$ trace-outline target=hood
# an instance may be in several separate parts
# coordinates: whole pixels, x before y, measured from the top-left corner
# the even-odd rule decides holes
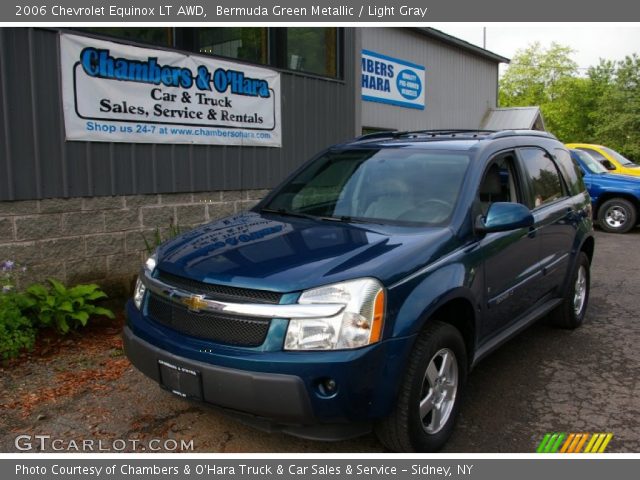
[[[591,174],[585,175],[586,179],[594,184],[602,187],[619,188],[623,188],[626,190],[631,190],[640,191],[640,178],[632,176],[619,174],[608,174],[610,173],[595,174],[589,173]]]
[[[283,292],[293,292],[333,282],[362,277],[374,277],[388,285],[408,275],[453,248],[453,235],[448,228],[423,228],[354,224],[251,212],[247,212],[198,227],[159,246],[157,268],[166,272],[204,282]]]

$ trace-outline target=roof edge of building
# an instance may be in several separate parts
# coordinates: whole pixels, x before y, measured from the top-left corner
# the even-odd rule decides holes
[[[437,39],[450,45],[458,47],[496,62],[501,63],[510,63],[510,59],[458,38],[431,27],[413,27],[412,30],[429,37]]]

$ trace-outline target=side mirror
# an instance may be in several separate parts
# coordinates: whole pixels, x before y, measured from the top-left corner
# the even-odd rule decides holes
[[[476,221],[475,230],[480,233],[486,233],[506,231],[530,227],[534,225],[534,219],[530,210],[522,204],[509,202],[496,202],[491,205],[487,213],[486,217],[479,216]]]
[[[614,164],[610,161],[605,159],[603,160],[601,160],[601,164],[608,170],[616,170],[616,168]]]

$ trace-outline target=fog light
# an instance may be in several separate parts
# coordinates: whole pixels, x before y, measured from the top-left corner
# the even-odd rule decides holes
[[[328,397],[333,396],[336,392],[338,387],[336,381],[332,378],[325,377],[317,380],[316,385],[317,390],[320,395],[324,397]]]

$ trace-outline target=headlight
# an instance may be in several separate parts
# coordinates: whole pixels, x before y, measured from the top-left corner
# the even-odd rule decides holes
[[[140,310],[146,289],[145,285],[144,285],[140,279],[139,277],[136,282],[136,284],[134,292],[134,296],[133,298],[135,306]]]
[[[136,282],[134,293],[134,303],[139,310],[142,304],[146,288],[143,282],[138,278]],[[156,267],[157,261],[157,253],[154,253],[145,261],[144,268],[148,274],[152,274]]]
[[[156,267],[157,261],[157,253],[154,252],[146,261],[144,266],[146,271],[147,270],[150,274],[151,272],[152,274]]]
[[[359,348],[376,342],[381,339],[384,320],[385,298],[384,288],[377,280],[370,278],[364,278],[325,286],[308,290],[303,293],[298,301],[299,304],[340,303],[345,304],[345,309],[339,314],[333,317],[326,318],[300,319],[292,318],[289,323],[284,346],[285,350],[327,350]]]

